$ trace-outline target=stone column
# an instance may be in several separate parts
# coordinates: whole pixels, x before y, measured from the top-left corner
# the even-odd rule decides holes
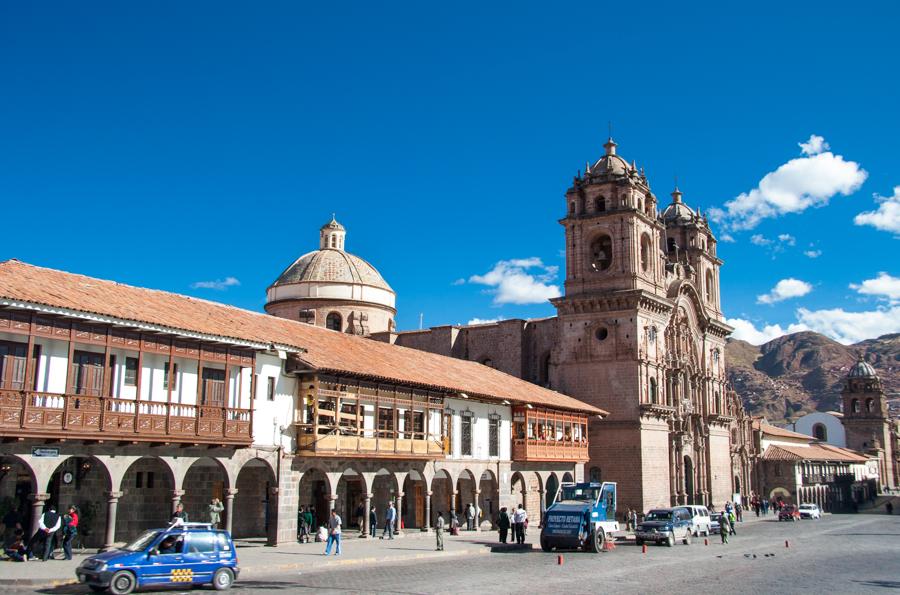
[[[46,493],[36,493],[29,496],[32,501],[32,510],[31,527],[29,535],[25,536],[28,540],[38,531],[40,519],[43,513],[45,503],[50,497],[50,495]]]
[[[373,497],[373,493],[365,493],[364,514],[363,525],[364,531],[363,538],[369,538],[371,530],[370,522],[371,500]]]
[[[174,514],[178,505],[181,501],[182,496],[185,494],[185,490],[173,490],[172,503],[171,512]]]
[[[431,519],[432,501],[431,501],[433,493],[432,491],[428,491],[425,495],[425,531],[429,531],[431,528]]]
[[[328,501],[329,515],[330,518],[330,513],[335,510],[335,503],[337,499],[338,498],[336,494],[329,494],[327,497]]]
[[[540,503],[539,508],[539,527],[543,527],[543,522],[545,515],[545,497],[546,489],[539,489],[538,491]],[[524,506],[527,506],[527,487],[523,492],[523,499],[525,502]]]
[[[402,520],[402,502],[404,493],[401,491],[396,494],[395,506],[396,510],[396,523],[395,532],[398,536],[401,534]]]
[[[234,498],[238,491],[236,488],[228,488],[225,493],[224,511],[226,516],[225,525],[225,530],[231,533],[233,525],[233,512]]]
[[[474,529],[477,533],[480,531],[481,517],[480,495],[481,491],[477,488],[473,490],[473,503],[475,510],[475,516]]]
[[[119,498],[124,494],[120,491],[111,491],[107,492],[108,504],[106,528],[103,550],[109,550],[114,546],[115,540],[115,532],[117,520],[117,510]]]

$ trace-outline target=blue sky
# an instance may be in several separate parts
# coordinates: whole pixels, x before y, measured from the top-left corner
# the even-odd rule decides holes
[[[318,228],[335,212],[348,229],[347,249],[373,262],[398,293],[399,328],[416,328],[421,312],[426,325],[549,315],[555,267],[562,266],[564,193],[577,169],[600,156],[610,120],[622,155],[644,166],[663,207],[676,176],[690,206],[721,210],[716,232],[735,240],[721,243],[723,307],[741,336],[758,342],[790,330],[813,328],[846,342],[899,330],[900,171],[895,140],[900,134],[900,80],[897,76],[897,2],[757,2],[739,7],[713,3],[556,3],[429,3],[165,2],[3,3],[0,7],[0,199],[5,223],[1,257],[262,309],[265,288],[295,257],[316,247]],[[196,283],[229,280],[218,289]]]

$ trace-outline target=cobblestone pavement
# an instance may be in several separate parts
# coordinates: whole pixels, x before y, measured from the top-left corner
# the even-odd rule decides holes
[[[838,593],[882,593],[889,589],[900,589],[900,516],[852,515],[828,515],[821,520],[784,523],[766,520],[740,525],[730,544],[722,545],[717,535],[705,546],[702,537],[689,546],[648,546],[646,555],[635,544],[619,545],[615,551],[598,555],[573,551],[562,552],[563,564],[558,564],[558,553],[541,552],[494,554],[436,561],[418,561],[295,572],[260,573],[235,585],[235,592],[342,593],[395,593],[399,594],[484,592],[499,593],[524,593],[540,591],[583,593],[610,591],[618,593],[668,592],[681,593],[715,591],[719,593],[804,593],[814,590]],[[43,593],[84,593],[82,586],[39,590]]]

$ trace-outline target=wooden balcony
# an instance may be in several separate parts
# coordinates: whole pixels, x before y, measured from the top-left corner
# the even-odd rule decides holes
[[[443,457],[443,441],[422,439],[344,435],[334,433],[319,435],[303,432],[308,429],[301,424],[297,424],[299,432],[298,437],[298,450],[301,454],[321,456],[400,458],[436,458]]]
[[[558,441],[531,439],[514,439],[512,445],[512,460],[517,461],[568,461],[583,462],[589,460],[588,447],[587,441],[574,442],[562,440]]]
[[[0,433],[4,437],[62,439],[140,441],[151,442],[196,443],[248,446],[252,443],[252,411],[248,410],[147,401],[138,401],[105,397],[25,391],[0,390]]]

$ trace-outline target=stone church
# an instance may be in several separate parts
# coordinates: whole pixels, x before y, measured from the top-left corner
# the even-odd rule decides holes
[[[644,171],[617,154],[617,145],[610,137],[603,156],[577,175],[565,195],[563,226],[566,239],[565,295],[552,300],[557,316],[530,320],[513,319],[485,325],[436,327],[418,331],[394,331],[394,293],[370,264],[344,251],[345,229],[334,220],[320,230],[320,250],[302,256],[270,286],[267,312],[304,321],[406,347],[474,361],[574,397],[609,412],[609,416],[590,425],[590,460],[585,469],[589,478],[619,482],[619,504],[641,510],[684,503],[722,504],[736,493],[750,494],[749,426],[738,397],[726,386],[724,346],[731,329],[724,321],[719,294],[721,260],[716,255],[717,243],[705,216],[686,205],[677,187],[662,212]],[[521,432],[532,432],[532,428],[522,423]],[[341,260],[341,267],[327,265],[333,260]]]

